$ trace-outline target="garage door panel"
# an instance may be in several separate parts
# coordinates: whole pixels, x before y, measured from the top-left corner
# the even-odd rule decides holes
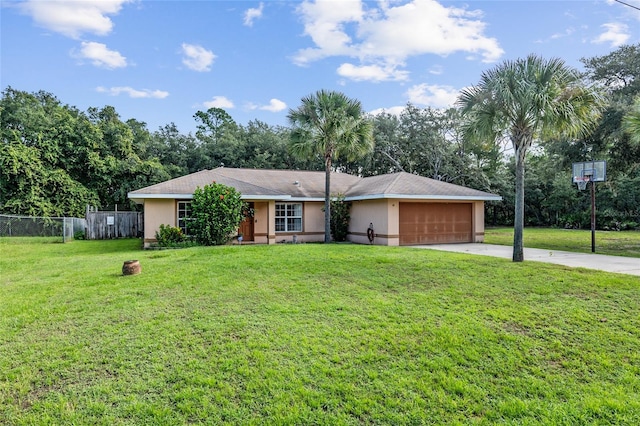
[[[472,205],[468,203],[400,203],[399,228],[401,245],[449,243],[472,242]]]

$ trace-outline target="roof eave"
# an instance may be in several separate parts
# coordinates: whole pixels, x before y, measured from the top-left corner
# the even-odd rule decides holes
[[[193,194],[169,193],[150,194],[146,193],[128,193],[127,197],[132,200],[157,199],[193,199]]]
[[[277,195],[259,195],[243,194],[242,193],[241,198],[245,200],[277,200],[275,201],[282,200],[288,200],[292,198],[290,197],[292,196],[283,194]]]
[[[180,194],[172,193],[156,194],[152,194],[128,193],[128,198],[137,203],[140,204],[140,201],[147,199],[193,199],[193,194]],[[291,199],[291,196],[282,194],[280,195],[263,195],[241,194],[241,199],[248,200],[287,200]]]
[[[437,200],[460,201],[501,201],[503,197],[490,195],[484,196],[464,196],[442,195],[419,195],[397,194],[367,194],[369,195],[351,196],[345,197],[345,201],[359,201],[381,199],[404,199],[427,200]]]
[[[502,201],[502,197],[494,195],[482,195],[470,196],[456,195],[400,194],[370,194],[354,196],[346,196],[344,201],[359,201],[381,199],[402,199],[425,200],[469,201]],[[324,197],[298,197],[284,194],[270,195],[242,194],[241,198],[245,200],[252,200],[306,202],[319,202],[324,201]],[[193,194],[171,193],[152,194],[136,193],[127,193],[128,198],[141,205],[145,199],[193,199]]]
[[[314,202],[323,201],[325,200],[324,197],[292,197],[288,200],[290,201],[307,202]]]

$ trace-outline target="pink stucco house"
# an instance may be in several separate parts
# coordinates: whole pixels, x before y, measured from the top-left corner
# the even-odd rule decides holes
[[[234,187],[253,208],[256,214],[242,223],[240,229],[246,242],[269,244],[287,241],[309,242],[324,241],[324,214],[323,210],[325,175],[323,171],[273,170],[221,168],[205,170],[133,191],[128,194],[129,199],[144,205],[144,242],[146,247],[155,241],[155,234],[161,224],[177,226],[189,233],[186,219],[190,211],[190,201],[196,188],[215,182]],[[482,242],[484,238],[484,201],[501,200],[500,196],[403,172],[363,178],[343,173],[331,173],[331,192],[343,194],[352,204],[348,239],[355,243],[370,243],[366,232],[372,224],[375,233],[374,244],[394,246],[443,243]]]

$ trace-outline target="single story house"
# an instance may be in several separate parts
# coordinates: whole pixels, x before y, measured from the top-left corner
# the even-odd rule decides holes
[[[188,221],[191,199],[196,188],[215,182],[236,188],[254,210],[254,216],[245,220],[238,231],[243,234],[243,242],[270,244],[286,241],[309,242],[324,241],[324,219],[325,171],[313,171],[244,169],[220,167],[212,170],[205,170],[133,191],[127,194],[130,199],[144,206],[144,243],[146,248],[155,241],[155,234],[161,223],[179,227],[188,235]],[[497,195],[403,172],[362,178],[344,173],[331,173],[331,194],[344,194],[346,200],[352,202],[348,239],[355,243],[369,244],[368,229],[374,227],[374,244],[390,246],[447,243],[482,242],[484,238],[484,201],[502,199]]]

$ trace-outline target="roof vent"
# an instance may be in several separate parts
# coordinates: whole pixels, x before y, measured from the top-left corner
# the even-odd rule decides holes
[[[295,185],[299,185],[300,184],[299,181],[295,181],[294,184]]]

